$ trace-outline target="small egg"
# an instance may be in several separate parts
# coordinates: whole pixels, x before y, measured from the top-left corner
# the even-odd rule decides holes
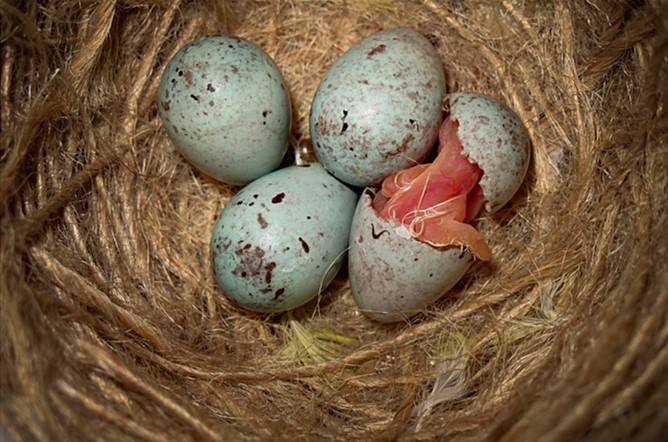
[[[352,223],[349,247],[349,274],[352,294],[361,311],[373,319],[388,322],[406,319],[422,310],[452,288],[470,267],[475,258],[485,261],[491,259],[492,252],[480,233],[469,222],[475,218],[483,205],[491,212],[499,209],[509,201],[520,186],[527,171],[530,154],[529,137],[519,117],[496,99],[476,93],[456,93],[449,96],[450,114],[441,127],[439,151],[432,163],[413,166],[386,178],[380,190],[366,189],[358,204]]]
[[[240,306],[256,312],[282,312],[301,306],[319,294],[332,280],[339,270],[345,258],[353,212],[358,198],[357,194],[324,170],[318,163],[302,166],[293,166],[275,171],[252,182],[238,192],[225,207],[214,228],[210,245],[215,280],[224,294]]]
[[[462,153],[472,162],[477,164],[483,172],[480,182],[480,186],[486,199],[485,207],[491,214],[503,207],[514,195],[522,183],[528,168],[530,156],[530,143],[527,131],[517,114],[497,99],[486,95],[470,92],[457,92],[446,97],[450,112],[450,118],[458,124],[457,135],[463,147]]]
[[[349,49],[330,69],[319,86],[313,99],[309,122],[313,148],[319,160],[327,170],[346,183],[360,187],[378,185],[387,176],[423,160],[434,145],[442,118],[442,101],[445,90],[445,75],[438,53],[426,38],[414,30],[401,28],[378,32],[364,39]]]
[[[421,311],[443,295],[455,285],[470,267],[474,260],[472,255],[464,249],[453,247],[443,249],[437,248],[413,239],[405,226],[393,224],[378,217],[372,203],[375,192],[367,188],[360,199],[356,208],[351,229],[348,261],[351,290],[359,310],[372,319],[382,322],[393,322],[407,319]]]
[[[157,99],[160,117],[170,138],[184,157],[200,170],[218,180],[233,184],[245,184],[276,169],[286,152],[291,122],[291,105],[284,79],[278,67],[267,53],[252,42],[232,36],[221,35],[203,37],[184,47],[169,61],[162,76]]]

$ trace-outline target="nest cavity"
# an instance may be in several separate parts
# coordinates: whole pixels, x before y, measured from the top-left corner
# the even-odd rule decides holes
[[[179,440],[654,440],[667,428],[668,341],[668,142],[668,3],[664,1],[526,1],[270,0],[266,1],[46,0],[1,2],[0,51],[0,261],[1,331],[0,412],[2,440]],[[448,91],[477,91],[495,96],[517,111],[531,136],[533,155],[528,176],[517,196],[499,214],[484,216],[479,225],[495,256],[491,264],[476,265],[448,295],[409,322],[390,325],[374,323],[357,313],[344,271],[317,300],[291,313],[267,316],[241,311],[220,294],[213,280],[207,246],[216,217],[238,188],[218,183],[197,172],[175,149],[157,117],[156,94],[165,63],[184,45],[205,34],[233,34],[261,45],[280,66],[292,95],[294,117],[290,149],[296,155],[309,155],[308,113],[315,90],[330,66],[352,45],[375,31],[395,27],[413,27],[431,40],[444,62]]]

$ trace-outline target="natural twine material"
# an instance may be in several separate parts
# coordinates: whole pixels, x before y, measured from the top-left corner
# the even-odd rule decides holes
[[[264,1],[1,1],[1,157],[0,163],[1,425],[16,440],[474,440],[657,440],[668,431],[668,197],[668,1],[522,1],[274,0]],[[398,26],[413,27],[431,39],[443,59],[449,91],[477,91],[494,95],[518,111],[533,141],[533,158],[525,185],[507,208],[495,215],[483,214],[478,225],[494,250],[493,262],[474,267],[450,294],[407,324],[379,325],[356,313],[344,271],[318,300],[291,313],[266,317],[237,309],[214,287],[207,244],[215,218],[236,190],[199,174],[175,151],[159,121],[154,100],[164,65],[179,48],[203,34],[231,33],[258,43],[277,61],[291,90],[294,112],[292,150],[309,149],[308,112],[315,89],[329,67],[350,46],[374,31]]]

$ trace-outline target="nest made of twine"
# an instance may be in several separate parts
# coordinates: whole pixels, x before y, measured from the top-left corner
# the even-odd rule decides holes
[[[1,432],[18,440],[574,440],[657,440],[667,427],[668,380],[667,157],[668,4],[664,1],[594,1],[590,2],[383,0],[162,1],[158,0],[1,2],[1,37],[1,320]],[[353,44],[376,30],[400,26],[414,28],[430,38],[443,59],[449,91],[478,91],[498,97],[517,111],[531,135],[533,156],[527,181],[512,203],[497,215],[484,215],[478,225],[494,250],[493,262],[474,267],[452,292],[409,323],[379,325],[356,313],[344,272],[316,301],[287,315],[261,316],[235,308],[215,287],[207,251],[212,224],[236,188],[217,183],[196,171],[175,151],[158,119],[155,98],[162,69],[179,48],[203,34],[231,33],[258,43],[278,62],[291,91],[294,110],[292,150],[308,149],[308,112],[315,89],[329,67]]]

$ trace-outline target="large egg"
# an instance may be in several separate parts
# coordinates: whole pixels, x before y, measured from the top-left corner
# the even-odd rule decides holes
[[[204,37],[182,48],[168,63],[161,80],[158,96],[159,113],[167,133],[178,149],[194,166],[214,178],[227,183],[244,184],[270,172],[278,167],[286,151],[291,121],[291,109],[289,97],[281,72],[269,55],[257,45],[237,37],[223,35]]]
[[[328,173],[318,163],[304,166],[293,166],[270,173],[247,185],[230,200],[215,225],[210,246],[215,279],[224,294],[242,307],[259,312],[280,312],[295,308],[311,300],[330,283],[340,268],[345,257],[352,218],[358,195]]]
[[[474,259],[466,250],[456,247],[440,249],[415,240],[405,226],[399,226],[379,218],[372,206],[373,191],[366,189],[359,201],[354,215],[350,236],[350,246],[348,254],[349,275],[352,293],[360,311],[375,320],[383,322],[393,322],[407,319],[426,308],[430,304],[443,295],[455,285],[470,267]]]
[[[431,43],[419,33],[410,29],[392,29],[373,34],[352,47],[332,66],[319,86],[312,103],[310,118],[310,132],[315,153],[325,168],[341,180],[356,186],[378,185],[387,176],[423,160],[433,147],[442,118],[442,102],[445,90],[444,70],[438,54]]]

